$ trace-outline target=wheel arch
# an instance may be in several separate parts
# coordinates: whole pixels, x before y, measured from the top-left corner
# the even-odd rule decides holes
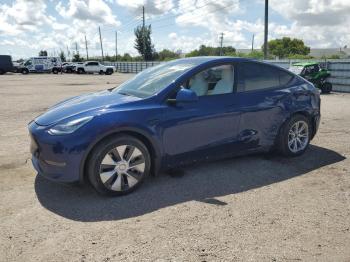
[[[285,118],[281,124],[278,129],[277,135],[276,135],[273,148],[277,147],[276,146],[277,141],[280,135],[280,133],[285,124],[293,117],[297,115],[301,115],[309,119],[309,122],[311,126],[312,132],[312,136],[311,134],[310,140],[313,138],[316,132],[316,127],[315,123],[314,118],[311,113],[306,110],[297,110],[288,115],[289,116]]]
[[[94,148],[103,141],[115,136],[120,135],[127,135],[132,136],[138,139],[145,144],[150,154],[151,158],[151,174],[156,175],[160,168],[160,154],[159,149],[154,141],[150,136],[139,130],[125,129],[121,129],[119,130],[115,130],[103,135],[103,136],[99,137],[88,147],[80,165],[79,176],[80,183],[84,183],[86,180],[87,174],[86,170],[89,159]]]

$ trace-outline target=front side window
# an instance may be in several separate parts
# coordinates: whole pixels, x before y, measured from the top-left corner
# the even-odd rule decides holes
[[[32,61],[31,60],[27,60],[24,64],[26,66],[32,65]]]
[[[233,65],[222,65],[220,66],[212,67],[198,73],[192,77],[190,79],[187,84],[187,88],[195,92],[199,96],[215,95],[219,94],[232,93],[234,84],[234,70]]]

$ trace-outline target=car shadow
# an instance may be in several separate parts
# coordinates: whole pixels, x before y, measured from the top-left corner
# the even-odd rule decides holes
[[[149,178],[139,189],[129,195],[113,198],[100,196],[89,186],[78,187],[59,184],[49,181],[37,175],[35,182],[35,189],[38,199],[43,206],[52,212],[72,220],[88,222],[125,219],[138,216],[152,212],[162,208],[189,201],[200,201],[207,204],[225,206],[227,203],[214,198],[227,195],[234,194],[268,185],[303,175],[319,168],[341,161],[346,158],[334,151],[320,147],[311,145],[303,156],[292,158],[284,158],[277,155],[256,155],[199,164],[185,168],[185,175],[180,178],[176,178],[164,175]]]

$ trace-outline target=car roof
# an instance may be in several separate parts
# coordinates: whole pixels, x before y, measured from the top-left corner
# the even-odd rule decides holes
[[[308,66],[317,65],[320,63],[314,62],[296,62],[298,63],[294,63],[293,66]]]
[[[214,62],[227,61],[229,60],[233,62],[252,61],[256,61],[253,59],[244,58],[240,57],[222,56],[200,56],[196,57],[190,57],[178,59],[176,60],[181,61],[179,60],[187,61],[192,62],[190,61],[196,62],[199,64],[209,62]]]

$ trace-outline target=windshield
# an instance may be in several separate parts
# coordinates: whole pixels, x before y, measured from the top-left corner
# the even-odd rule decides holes
[[[142,98],[145,98],[157,93],[166,87],[170,84],[177,78],[186,71],[196,65],[188,61],[174,61],[159,65],[143,71],[113,90],[113,91],[121,94],[134,96]]]
[[[302,71],[304,67],[302,66],[291,66],[289,69],[290,71],[296,74],[300,74]]]

